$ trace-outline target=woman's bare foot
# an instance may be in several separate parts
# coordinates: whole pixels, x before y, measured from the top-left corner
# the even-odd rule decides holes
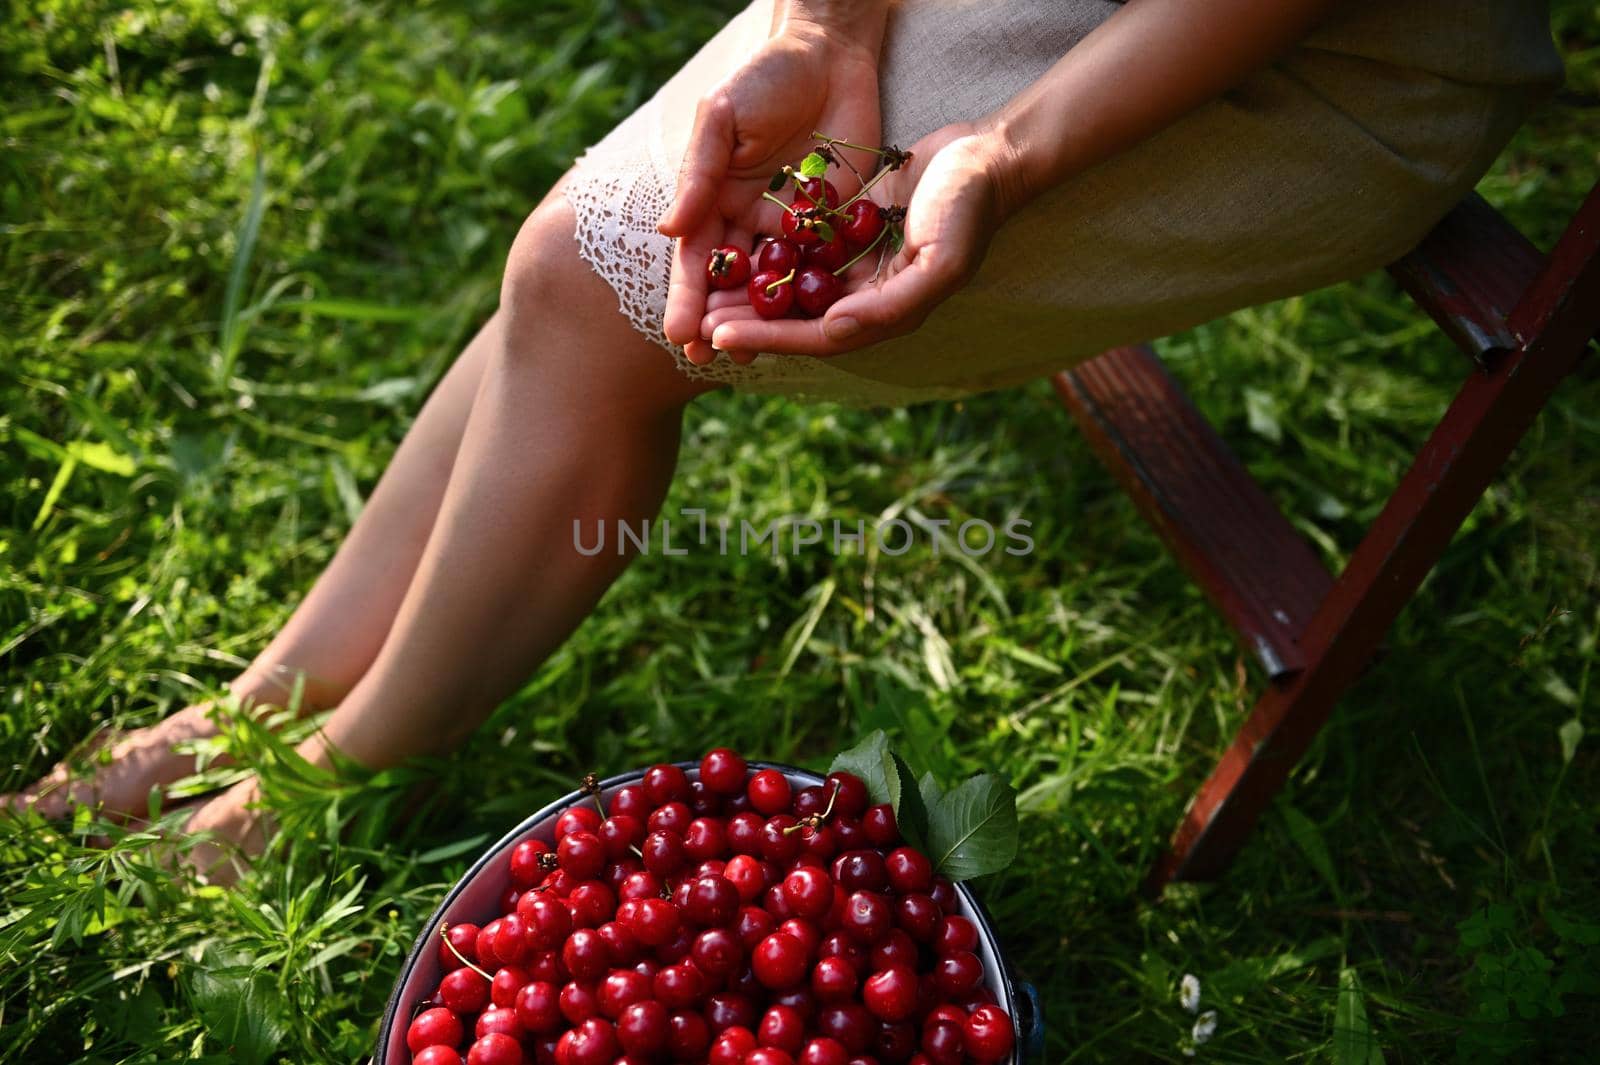
[[[209,838],[190,847],[179,859],[211,884],[232,885],[247,871],[250,862],[264,852],[268,836],[267,814],[259,808],[260,794],[257,779],[252,775],[202,803],[185,825],[184,832],[190,835],[205,835]]]
[[[88,806],[101,814],[119,820],[144,817],[149,810],[151,793],[197,771],[195,755],[174,749],[188,742],[216,736],[218,728],[211,716],[212,704],[204,703],[184,708],[151,726],[126,733],[109,732],[89,749],[64,758],[45,776],[21,792],[0,796],[0,804],[18,813],[31,808],[49,818],[67,817],[76,806]]]

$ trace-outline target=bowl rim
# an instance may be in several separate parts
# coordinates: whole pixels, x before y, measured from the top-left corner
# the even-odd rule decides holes
[[[402,995],[447,911],[472,881],[537,826],[583,799],[585,792],[580,787],[551,802],[518,823],[480,854],[477,860],[455,881],[423,926],[392,988],[377,1035],[377,1045],[368,1065],[389,1065],[388,1052]],[[1019,1061],[1027,1035],[1018,1009],[1021,998],[989,913],[973,891],[963,882],[954,882],[954,888],[965,903],[979,931],[980,941],[986,942],[996,960],[1002,1003],[1018,1032],[1017,1056]],[[821,784],[827,776],[810,769],[781,763],[749,760],[749,772],[772,769]],[[652,765],[601,779],[597,786],[602,792],[640,781]],[[687,771],[699,769],[699,761],[681,761],[669,763]]]

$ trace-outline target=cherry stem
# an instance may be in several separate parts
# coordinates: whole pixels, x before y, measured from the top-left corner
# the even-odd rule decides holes
[[[885,224],[871,242],[846,263],[832,273],[837,277],[842,277],[847,271],[881,243],[889,230],[889,226]]]
[[[599,785],[597,774],[590,772],[581,779],[581,789],[591,796],[599,813],[603,819],[608,815],[601,799],[601,789]]]
[[[878,171],[848,200],[836,209],[836,213],[843,213],[857,201],[865,196],[880,182],[893,171],[887,168],[883,168]]]
[[[822,134],[817,131],[812,131],[812,138],[823,142],[830,146],[839,146],[872,153],[880,158],[885,157],[888,153],[880,147],[873,147],[854,143]]]
[[[465,957],[455,946],[448,936],[449,924],[441,924],[441,937],[451,952],[463,965],[471,969],[492,983],[493,977]]]
[[[792,268],[790,272],[781,279],[765,286],[765,291],[768,296],[772,295],[776,288],[780,287],[793,281],[796,275],[796,268]]]
[[[813,834],[821,829],[831,814],[842,787],[838,781],[834,781],[835,786],[825,810],[818,814],[811,814],[801,818],[797,824],[783,829],[783,833],[787,835],[810,828]]]

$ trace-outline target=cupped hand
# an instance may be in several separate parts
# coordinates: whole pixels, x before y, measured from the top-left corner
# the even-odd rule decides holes
[[[771,39],[701,99],[680,174],[676,199],[658,227],[663,234],[677,238],[664,323],[665,335],[699,365],[711,362],[716,354],[700,327],[708,308],[707,258],[713,248],[726,244],[749,250],[757,231],[776,231],[781,211],[761,198],[774,174],[785,164],[796,165],[814,143],[813,131],[864,144],[878,143],[880,120],[877,55],[844,37],[811,24],[790,26]],[[851,175],[835,170],[829,177],[845,197],[859,186]],[[792,187],[779,193],[787,201],[795,195]]]
[[[995,135],[974,125],[963,123],[944,127],[910,146],[911,162],[887,176],[872,189],[872,198],[883,205],[905,205],[904,244],[878,267],[877,255],[867,255],[845,278],[845,293],[820,319],[760,319],[740,293],[717,293],[700,328],[717,349],[739,352],[829,357],[913,332],[936,307],[974,276],[1004,215],[995,169],[999,151]]]

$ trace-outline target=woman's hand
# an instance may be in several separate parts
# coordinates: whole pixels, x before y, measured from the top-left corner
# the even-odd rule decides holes
[[[872,196],[879,204],[905,204],[904,245],[877,269],[878,255],[869,252],[846,276],[846,294],[818,320],[762,320],[750,306],[743,292],[715,293],[701,328],[716,348],[740,354],[745,362],[757,352],[794,355],[833,356],[914,331],[935,308],[974,276],[1004,215],[998,172],[1003,152],[999,139],[978,126],[962,123],[941,128],[910,147],[911,161],[873,187]]]
[[[706,262],[712,249],[725,243],[748,249],[762,224],[775,228],[777,209],[761,200],[771,178],[783,165],[796,163],[812,146],[814,130],[860,143],[877,143],[880,127],[877,51],[882,28],[882,5],[867,5],[849,25],[794,14],[781,15],[773,38],[701,100],[684,160],[675,201],[658,227],[663,234],[678,238],[664,324],[665,335],[695,363],[708,364],[716,355],[700,327],[707,308]],[[853,195],[857,183],[830,175],[843,196]]]

